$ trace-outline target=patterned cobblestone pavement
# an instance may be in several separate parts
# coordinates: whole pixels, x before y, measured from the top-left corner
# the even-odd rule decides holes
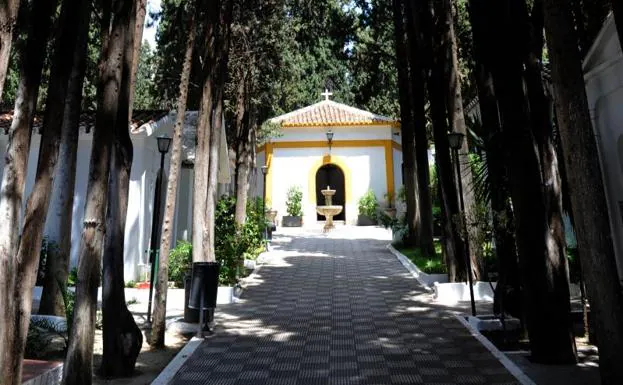
[[[417,282],[384,247],[389,242],[376,231],[345,227],[327,236],[318,234],[296,234],[278,239],[279,245],[268,263],[261,268],[257,277],[243,295],[244,302],[218,308],[216,333],[204,341],[175,376],[173,384],[239,385],[246,384],[322,385],[328,384],[516,384],[515,378],[446,310],[421,300],[423,290]]]

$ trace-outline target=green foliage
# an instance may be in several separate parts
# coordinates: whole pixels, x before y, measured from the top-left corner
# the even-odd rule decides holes
[[[442,247],[440,243],[436,241],[435,246],[435,252],[436,254],[434,258],[429,258],[425,257],[419,248],[410,248],[398,247],[399,251],[408,258],[421,270],[427,274],[443,274],[447,273],[447,268],[443,261],[442,251]]]
[[[289,216],[302,216],[303,212],[302,211],[302,204],[303,194],[300,186],[292,186],[287,193],[287,200],[286,202],[287,212]]]
[[[70,290],[66,288],[62,288],[62,294],[64,303],[67,326],[68,335],[71,335],[71,330],[73,325],[74,313],[76,297],[75,291]]]
[[[358,211],[359,215],[363,215],[375,219],[377,215],[377,210],[379,206],[378,201],[374,192],[370,189],[359,199],[358,206]]]
[[[249,200],[247,207],[247,216],[245,225],[237,226],[235,222],[235,198],[224,196],[217,202],[215,222],[215,246],[216,258],[221,264],[219,280],[219,284],[227,286],[235,285],[242,274],[242,259],[255,259],[263,250],[263,236],[265,225],[264,216],[262,212],[262,200],[258,198]],[[169,279],[179,287],[183,287],[184,275],[190,272],[192,267],[192,244],[181,240],[169,255]]]
[[[398,75],[395,51],[395,43],[392,2],[382,0],[358,0],[354,2],[356,6],[351,12],[355,15],[355,31],[353,35],[349,64],[351,84],[355,105],[373,112],[391,117],[399,117]]]
[[[399,221],[396,219],[391,217],[384,212],[380,212],[377,216],[377,220],[379,224],[380,225],[386,229],[393,229],[396,224]]]
[[[397,197],[398,201],[404,204],[405,202],[406,204],[406,189],[404,185],[402,186],[401,186],[398,192]]]
[[[130,300],[126,301],[126,305],[128,306],[136,304],[140,303],[139,302],[135,297],[131,298]]]
[[[184,275],[191,270],[192,262],[192,244],[185,241],[178,241],[176,247],[171,250],[169,256],[169,280],[175,283],[176,286],[181,288],[184,284]]]
[[[283,136],[281,128],[281,124],[272,122],[268,120],[261,125],[257,133],[257,143],[260,145],[267,143],[269,140]]]
[[[136,75],[133,105],[134,110],[154,109],[156,105],[153,95],[152,87],[155,68],[155,57],[152,48],[147,40],[144,40],[140,48],[138,65]]]
[[[71,269],[69,273],[67,282],[67,286],[73,287],[77,285],[76,284],[78,277],[78,272],[76,267],[75,267]]]
[[[49,351],[49,347],[56,337],[61,337],[65,342],[65,348],[67,347],[68,343],[67,333],[57,326],[59,324],[46,319],[31,319],[29,325],[26,342],[25,351],[25,357],[35,359],[44,358]]]
[[[135,281],[131,280],[125,283],[125,285],[126,288],[135,288],[137,287],[137,283]]]
[[[243,226],[237,226],[235,222],[235,209],[236,201],[234,197],[223,196],[217,204],[215,223],[215,241],[216,257],[221,263],[221,267],[220,280],[222,285],[233,285],[237,283],[238,279],[242,272],[242,262],[247,255],[256,253],[263,243],[263,239],[262,235],[264,230],[265,222],[264,218],[261,214],[261,200],[251,200],[247,207],[248,211],[247,220]]]

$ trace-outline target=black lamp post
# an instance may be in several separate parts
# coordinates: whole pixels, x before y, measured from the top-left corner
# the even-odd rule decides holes
[[[334,135],[333,131],[330,129],[329,129],[326,134],[326,136],[328,141],[329,151],[329,155],[331,152],[332,144]]]
[[[149,252],[150,268],[150,284],[147,317],[147,322],[151,323],[151,313],[154,282],[157,272],[159,258],[158,241],[158,229],[160,225],[161,215],[161,201],[163,177],[163,173],[165,157],[169,150],[172,139],[166,136],[157,137],[158,150],[161,155],[160,167],[158,173],[156,183],[154,199],[153,215],[152,220],[151,239]]]
[[[263,201],[262,199],[263,210],[262,210],[264,217],[264,238],[267,243],[268,239],[268,226],[266,218],[266,183],[268,170],[268,166],[264,164],[261,168],[261,169],[263,176]]]
[[[456,132],[448,134],[449,144],[454,153],[457,176],[458,191],[461,215],[466,228],[467,226],[466,221],[463,194],[459,155],[458,151],[462,146],[466,135]],[[469,255],[468,238],[465,234],[464,247],[464,254],[466,270],[470,292],[471,308],[473,316],[476,316],[476,311],[473,288],[472,275],[471,259]],[[467,228],[463,229],[467,232]]]

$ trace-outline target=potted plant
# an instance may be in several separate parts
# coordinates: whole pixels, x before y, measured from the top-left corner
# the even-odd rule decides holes
[[[299,186],[293,186],[288,190],[287,195],[286,208],[287,206],[287,215],[282,217],[282,227],[302,227],[302,204],[303,194]]]
[[[397,210],[394,206],[394,196],[395,196],[394,192],[390,191],[388,191],[385,195],[386,200],[388,205],[389,206],[384,209],[385,214],[387,214],[391,219],[395,219],[396,218]]]
[[[358,226],[372,226],[376,225],[377,210],[379,205],[376,196],[372,190],[368,190],[359,200],[358,205],[358,218],[357,222]]]

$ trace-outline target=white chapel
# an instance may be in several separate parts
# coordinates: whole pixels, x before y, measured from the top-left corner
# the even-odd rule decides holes
[[[358,214],[357,202],[368,190],[372,190],[383,208],[389,206],[388,197],[393,197],[402,185],[402,151],[399,121],[356,108],[331,100],[332,94],[327,91],[321,95],[325,98],[317,103],[271,119],[281,126],[281,136],[272,139],[258,149],[257,163],[258,169],[255,194],[260,197],[264,192],[262,166],[266,166],[266,200],[268,207],[277,211],[277,225],[286,213],[287,191],[296,185],[303,191],[303,226],[312,225],[325,219],[316,213],[316,206],[325,204],[321,191],[329,186],[336,191],[332,204],[344,206],[342,213],[333,219],[356,225]]]

